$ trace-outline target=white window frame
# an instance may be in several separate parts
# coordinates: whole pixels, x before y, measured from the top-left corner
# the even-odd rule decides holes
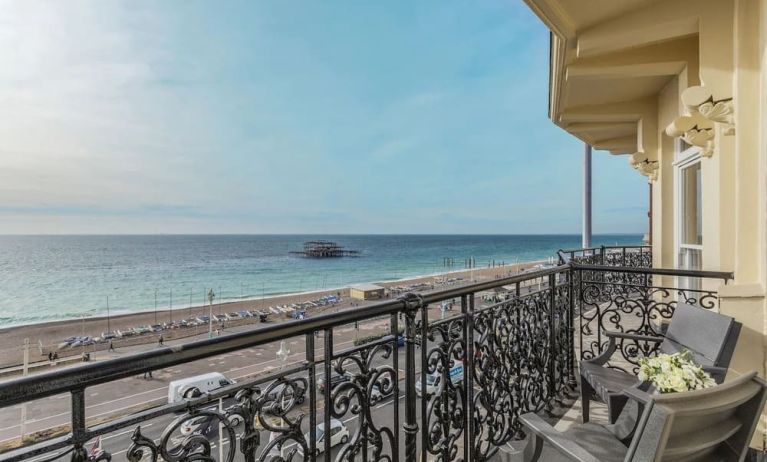
[[[682,199],[684,195],[682,180],[682,174],[683,170],[701,162],[701,148],[696,146],[690,147],[682,151],[683,144],[679,141],[673,164],[674,172],[674,245],[675,249],[674,256],[674,263],[676,268],[682,268],[680,258],[683,249],[695,250],[699,251],[702,258],[703,244],[683,244],[683,228],[684,212]],[[677,283],[679,288],[699,289],[699,281],[693,281],[688,278],[678,278]]]

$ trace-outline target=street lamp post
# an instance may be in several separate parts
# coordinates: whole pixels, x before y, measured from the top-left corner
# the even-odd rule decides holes
[[[212,288],[211,288],[208,293],[209,307],[209,338],[212,338],[212,331],[213,333],[212,326],[213,319],[212,308],[212,304],[215,297],[215,294]]]

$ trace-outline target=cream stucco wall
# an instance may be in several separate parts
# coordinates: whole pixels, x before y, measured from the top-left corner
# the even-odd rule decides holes
[[[716,9],[720,16],[716,27],[700,27],[700,80],[703,85],[712,85],[725,91],[729,85],[735,108],[735,133],[727,136],[722,125],[716,125],[716,142],[713,156],[701,160],[703,191],[703,270],[734,271],[735,279],[725,285],[713,280],[707,281],[703,288],[718,290],[720,298],[719,312],[733,316],[744,325],[730,368],[737,373],[756,369],[763,378],[767,370],[767,306],[765,302],[765,287],[767,283],[765,216],[767,197],[765,193],[767,152],[764,135],[767,129],[767,113],[763,91],[767,87],[766,46],[767,6],[757,0],[742,0],[733,2],[718,2]],[[661,134],[658,155],[659,173],[653,182],[654,202],[655,264],[671,268],[676,250],[675,240],[674,199],[676,194],[673,163],[675,144],[671,138]],[[684,86],[682,78],[670,83],[659,95],[659,125],[664,127],[684,111],[678,106]],[[757,448],[764,444],[765,423],[752,443]],[[722,5],[729,5],[732,13],[722,11]],[[724,57],[729,51],[731,59]]]
[[[713,150],[705,143],[701,161],[703,246],[702,270],[733,271],[735,279],[724,285],[719,280],[707,280],[702,288],[719,291],[719,311],[737,318],[744,326],[731,366],[736,373],[755,370],[764,378],[767,372],[767,302],[764,295],[767,284],[767,62],[767,0],[667,0],[659,2],[632,0],[620,3],[625,10],[609,15],[599,11],[596,3],[580,2],[576,8],[573,3],[554,0],[525,0],[553,31],[552,50],[551,120],[583,140],[614,152],[630,154],[633,167],[648,177],[652,187],[654,265],[671,269],[677,262],[674,158],[678,141],[663,130],[673,122],[677,123],[669,133],[679,137],[679,118],[699,108],[698,104],[687,109],[682,103],[684,90],[701,85],[714,102],[732,100],[733,125],[712,119],[714,128]],[[602,79],[603,85],[611,85],[612,95],[625,92],[624,100],[605,101],[603,93],[588,94],[588,79]],[[665,78],[654,94],[637,96],[640,85],[648,85],[648,78]],[[751,445],[762,448],[767,427],[763,424]],[[634,140],[626,136],[626,123],[635,124]],[[598,140],[599,131],[611,131],[615,136]],[[599,102],[589,106],[580,102],[591,100]],[[697,46],[690,46],[690,37],[697,39]],[[683,130],[686,137],[696,132]],[[674,283],[668,277],[663,283]]]

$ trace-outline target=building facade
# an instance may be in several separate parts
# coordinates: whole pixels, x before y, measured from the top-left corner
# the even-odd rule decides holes
[[[596,149],[627,155],[630,166],[646,177],[651,189],[653,262],[655,267],[732,271],[735,279],[725,284],[714,281],[720,297],[720,311],[735,317],[744,325],[731,367],[736,372],[755,370],[764,378],[766,370],[767,306],[764,295],[767,284],[767,260],[765,223],[767,140],[766,64],[767,2],[759,0],[525,0],[529,7],[551,29],[549,115],[554,123]],[[765,425],[752,443],[756,447],[764,446]]]

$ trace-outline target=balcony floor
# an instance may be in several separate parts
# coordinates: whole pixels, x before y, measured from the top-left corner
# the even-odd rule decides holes
[[[543,415],[541,416],[550,423],[559,431],[565,431],[573,425],[581,422],[581,399],[565,402],[571,407],[560,409],[556,416],[550,417]],[[490,459],[494,462],[523,462],[523,453],[528,440],[522,440],[500,447],[498,452]],[[590,410],[591,418],[590,420],[595,423],[607,423],[607,408],[604,404],[592,401]],[[540,460],[545,462],[544,454]]]

